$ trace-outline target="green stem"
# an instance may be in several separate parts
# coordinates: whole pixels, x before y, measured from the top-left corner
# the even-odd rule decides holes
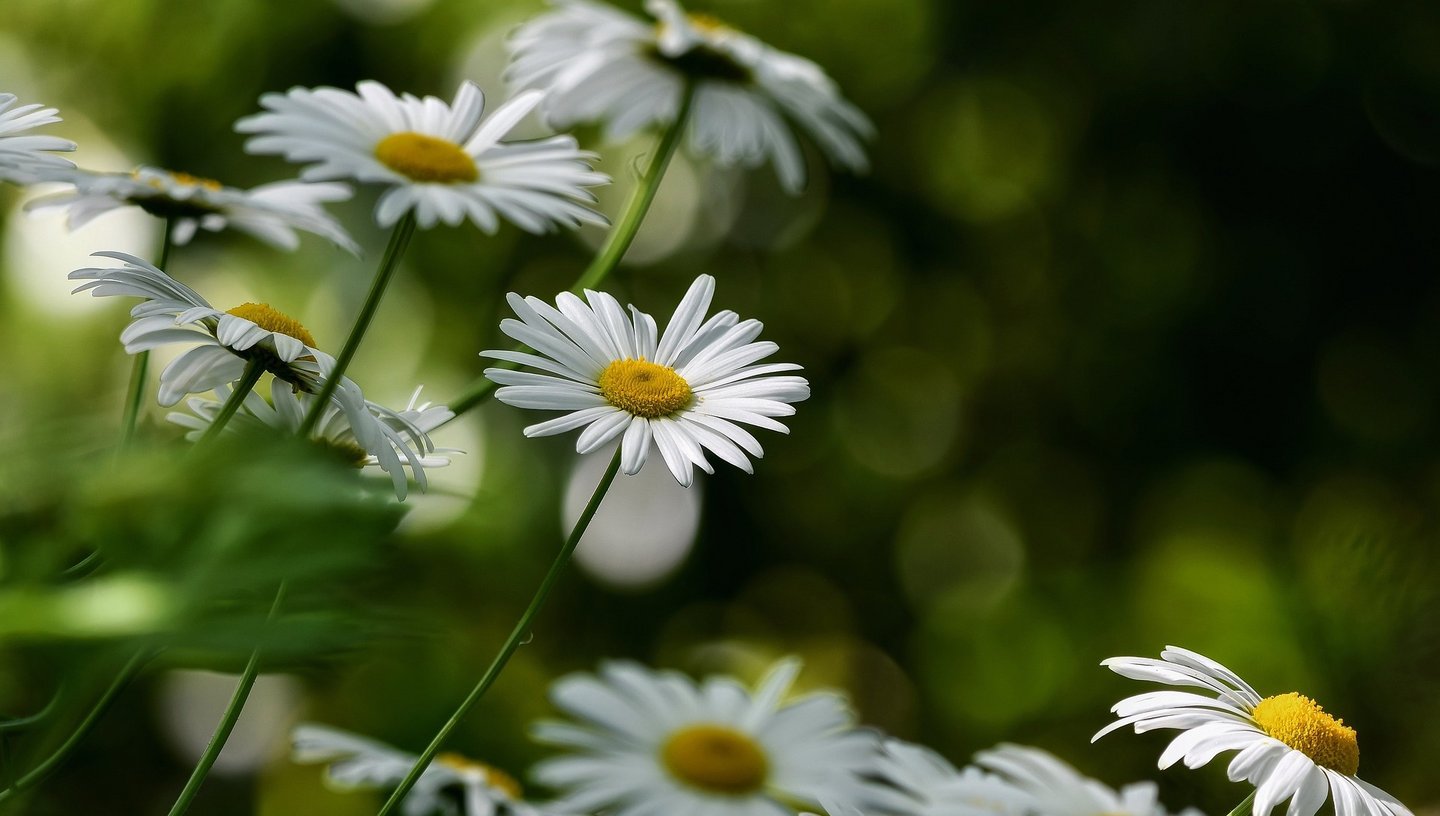
[[[571,532],[558,553],[527,608],[481,678],[418,758],[405,778],[391,795],[379,812],[378,816],[390,815],[415,785],[448,736],[496,680],[514,653],[525,639],[534,621],[584,533],[588,527],[619,470],[621,451],[617,448],[616,453]]]
[[[1243,816],[1253,810],[1253,803],[1256,797],[1257,791],[1252,791],[1239,805],[1230,812],[1229,816]]]
[[[264,372],[263,362],[257,359],[252,359],[247,361],[240,380],[235,384],[231,393],[197,444],[205,444],[217,437],[239,408]]]
[[[595,289],[618,266],[634,239],[657,193],[666,171],[683,135],[694,98],[693,84],[687,84],[676,118],[662,136],[623,212],[593,260],[568,291],[579,295],[584,289]],[[482,376],[469,390],[449,406],[456,417],[469,411],[486,401],[495,389],[495,383]],[[516,364],[498,361],[494,367],[514,368]]]
[[[258,646],[251,654],[242,674],[238,685],[210,741],[181,793],[169,812],[169,816],[178,816],[186,812],[212,768],[235,726],[257,678],[261,651]],[[282,581],[273,600],[266,622],[272,622],[278,613],[286,592],[286,584]]]
[[[312,433],[326,409],[329,401],[356,352],[377,310],[390,281],[413,235],[416,224],[415,214],[413,209],[404,215],[396,225],[361,310],[332,371],[325,378],[320,391],[297,432],[303,439]]]
[[[120,671],[110,685],[87,714],[73,733],[49,756],[33,769],[16,781],[14,785],[0,792],[0,804],[8,801],[41,781],[58,767],[95,725],[117,696],[154,653],[150,651],[142,651],[133,656]]]
[[[63,689],[63,685],[56,691],[44,707],[39,711],[31,715],[9,719],[0,722],[0,732],[26,729],[48,718],[58,708]]]
[[[148,373],[149,351],[142,351],[134,357],[122,423],[120,449],[126,449],[132,442],[136,431]],[[163,236],[157,267],[163,271],[167,268],[173,244],[173,230],[175,218],[165,218]]]

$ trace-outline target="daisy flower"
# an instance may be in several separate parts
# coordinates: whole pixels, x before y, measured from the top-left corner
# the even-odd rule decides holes
[[[361,445],[345,411],[332,402],[324,410],[311,438],[356,467],[376,467],[390,475],[398,498],[405,500],[408,484],[405,468],[409,467],[422,491],[428,487],[424,468],[447,466],[450,460],[440,455],[429,436],[430,432],[454,416],[448,407],[417,403],[421,389],[417,389],[406,409],[397,411],[367,400],[364,407],[377,423],[384,443],[373,452]],[[315,397],[291,388],[275,388],[269,401],[252,389],[246,396],[239,410],[224,429],[228,432],[247,428],[267,428],[289,433],[297,432]],[[189,430],[186,438],[196,442],[208,430],[230,393],[228,385],[215,389],[219,400],[195,397],[185,400],[190,413],[174,412],[167,415],[168,420]]]
[[[441,753],[427,767],[402,804],[404,816],[428,816],[439,813],[449,816],[542,816],[542,811],[523,801],[520,784],[510,775],[489,765],[451,753]],[[336,729],[314,724],[301,724],[292,731],[292,759],[298,763],[327,763],[325,778],[332,786],[344,790],[393,788],[404,779],[418,758],[376,741]]]
[[[1010,781],[1019,790],[1030,797],[1030,801],[1021,812],[1057,816],[1166,816],[1167,812],[1158,801],[1158,787],[1152,782],[1143,782],[1127,785],[1118,792],[1098,781],[1084,776],[1053,755],[1040,749],[1010,744],[1002,744],[976,755],[976,764]],[[1187,809],[1182,816],[1202,816],[1199,811]]]
[[[558,680],[550,692],[553,703],[580,722],[541,722],[534,731],[540,741],[576,749],[581,753],[544,760],[533,772],[538,781],[565,791],[557,806],[587,814],[601,809],[609,816],[640,816],[644,814],[705,814],[709,816],[765,816],[794,813],[796,804],[815,806],[823,796],[845,803],[855,801],[863,784],[856,775],[872,768],[877,741],[872,733],[855,728],[853,715],[839,696],[823,692],[785,702],[785,697],[799,670],[799,662],[787,659],[773,667],[752,693],[731,677],[716,677],[699,684],[676,672],[654,672],[628,662],[603,663],[599,676],[576,674]]]
[[[678,118],[687,82],[695,91],[688,125],[688,143],[693,151],[726,166],[772,163],[783,186],[793,193],[803,188],[806,164],[791,126],[812,138],[835,164],[855,172],[868,166],[861,142],[874,132],[868,118],[841,96],[834,82],[814,62],[776,49],[709,16],[686,13],[675,0],[647,0],[645,7],[654,21],[642,21],[609,6],[586,0],[552,0],[556,9],[521,26],[509,41],[514,56],[507,77],[516,88],[546,90],[542,111],[552,125],[560,129],[591,121],[603,122],[607,138],[619,140],[643,128],[668,125]]]
[[[1111,708],[1120,718],[1096,734],[1093,740],[1130,725],[1137,733],[1164,728],[1182,730],[1158,759],[1162,769],[1182,759],[1187,767],[1198,769],[1225,751],[1238,751],[1227,768],[1231,781],[1247,781],[1256,787],[1253,814],[1266,816],[1279,804],[1290,798],[1287,816],[1312,816],[1331,798],[1337,816],[1412,816],[1411,811],[1392,796],[1357,777],[1359,749],[1355,730],[1332,716],[1313,700],[1294,692],[1262,698],[1249,684],[1223,665],[1194,652],[1171,646],[1161,652],[1161,658],[1117,657],[1102,662],[1114,672],[1130,679],[1201,689],[1203,693],[1158,690],[1130,697]]]
[[[200,228],[216,233],[229,227],[246,233],[280,249],[295,250],[299,244],[296,229],[319,235],[356,255],[360,249],[339,223],[324,210],[323,203],[347,200],[353,194],[347,185],[336,183],[309,184],[295,181],[280,181],[245,190],[222,185],[215,181],[181,173],[143,166],[130,173],[107,173],[68,168],[54,168],[37,173],[36,181],[64,182],[72,188],[28,203],[27,210],[59,207],[67,210],[67,225],[75,230],[103,213],[134,205],[157,217],[173,219],[171,239],[176,245],[186,245]]]
[[[758,363],[779,349],[773,342],[756,342],[763,325],[757,320],[740,321],[734,312],[722,311],[706,320],[716,281],[703,274],[693,282],[658,341],[655,319],[631,306],[629,317],[612,295],[586,290],[584,300],[568,292],[558,296],[554,307],[537,298],[508,294],[508,302],[519,318],[503,320],[501,331],[539,353],[491,350],[481,355],[532,367],[544,373],[490,368],[484,374],[501,386],[494,396],[511,406],[568,412],[564,416],[524,428],[527,437],[545,436],[582,428],[576,447],[584,455],[621,436],[621,468],[631,476],[643,467],[653,443],[681,485],[691,485],[694,466],[713,474],[705,450],[749,473],[754,471],[747,455],[761,458],[763,451],[757,440],[738,422],[786,433],[786,427],[772,417],[793,415],[791,404],[809,397],[808,383],[800,376],[773,376],[801,368],[793,363]]]
[[[605,218],[586,206],[596,200],[586,187],[608,183],[608,177],[590,170],[594,154],[579,151],[572,136],[557,136],[535,141],[509,143],[500,141],[542,100],[539,93],[520,94],[483,118],[484,98],[478,87],[467,81],[460,86],[453,106],[435,97],[399,96],[377,81],[362,81],[355,93],[335,88],[295,88],[284,94],[265,94],[260,101],[266,112],[240,119],[235,129],[253,135],[245,145],[250,153],[283,155],[292,162],[309,163],[300,176],[307,181],[351,179],[387,185],[376,206],[377,223],[390,227],[411,211],[423,229],[442,221],[453,226],[468,218],[487,233],[494,233],[501,217],[532,233],[544,233],[557,225],[606,224]]]
[[[887,816],[1021,816],[1032,801],[1029,795],[999,777],[972,766],[959,771],[950,762],[929,748],[889,738],[883,745],[874,775],[886,784],[867,787],[865,799],[868,811]]]
[[[36,104],[30,104],[14,107],[19,98],[12,93],[0,93],[0,179],[20,183],[30,183],[36,170],[47,167],[73,167],[72,163],[50,153],[74,151],[76,147],[74,142],[51,136],[29,134],[32,129],[61,121],[56,109]]]

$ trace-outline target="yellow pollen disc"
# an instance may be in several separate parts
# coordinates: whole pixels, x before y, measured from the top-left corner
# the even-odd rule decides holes
[[[317,346],[315,339],[300,322],[266,304],[247,302],[231,309],[227,313],[247,320],[268,331],[286,335],[295,339],[312,348]]]
[[[723,726],[713,725],[694,725],[673,734],[662,747],[662,759],[665,766],[676,779],[690,786],[714,793],[737,795],[754,792],[763,786],[768,774],[769,762],[763,750],[750,736]]]
[[[612,405],[635,415],[649,419],[668,416],[689,406],[694,397],[690,386],[674,369],[641,359],[626,358],[612,362],[599,374],[598,383],[602,396]]]
[[[401,132],[388,135],[376,145],[374,153],[377,159],[391,169],[414,181],[437,183],[474,182],[478,179],[479,173],[472,157],[458,145],[447,140],[414,132]]]
[[[732,27],[713,15],[702,13],[687,13],[686,17],[692,26],[701,33],[708,36],[712,36],[735,30]]]
[[[518,800],[523,797],[523,792],[519,783],[514,777],[487,764],[473,760],[453,752],[442,752],[436,756],[435,761],[460,773],[479,775],[488,785],[501,791],[512,799]]]
[[[1356,732],[1339,720],[1326,713],[1320,705],[1306,696],[1293,692],[1265,698],[1257,705],[1251,715],[1256,722],[1268,735],[1303,753],[1319,765],[1352,776],[1358,771],[1359,751]]]

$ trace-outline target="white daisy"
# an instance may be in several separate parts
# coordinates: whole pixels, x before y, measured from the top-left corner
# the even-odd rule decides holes
[[[499,385],[495,398],[517,407],[570,412],[563,416],[525,428],[530,437],[556,434],[584,427],[575,446],[584,455],[621,436],[622,470],[632,476],[644,465],[653,442],[680,484],[690,485],[694,466],[713,474],[705,450],[749,473],[754,471],[748,456],[762,457],[761,444],[737,422],[786,433],[786,427],[772,417],[793,415],[791,404],[809,397],[809,385],[801,376],[772,376],[801,366],[785,363],[757,364],[779,350],[773,342],[755,342],[763,326],[756,320],[740,321],[734,312],[723,311],[705,319],[715,288],[715,278],[703,274],[693,282],[658,341],[655,319],[631,306],[629,317],[612,295],[586,290],[587,302],[570,293],[560,294],[554,307],[537,298],[508,294],[508,302],[520,319],[504,319],[501,331],[540,353],[490,350],[481,355],[533,367],[546,374],[490,367],[484,374]]]
[[[1337,816],[1411,816],[1411,811],[1390,795],[1356,776],[1360,755],[1355,731],[1327,713],[1314,701],[1295,692],[1262,698],[1250,685],[1224,666],[1197,653],[1171,646],[1161,652],[1161,659],[1130,657],[1109,658],[1101,663],[1123,677],[1168,685],[1197,688],[1207,692],[1155,691],[1124,699],[1111,709],[1120,718],[1096,734],[1094,739],[1129,725],[1138,733],[1167,727],[1182,731],[1160,756],[1159,765],[1163,769],[1182,759],[1188,768],[1202,767],[1224,751],[1239,751],[1227,767],[1231,781],[1245,780],[1256,787],[1253,814],[1265,816],[1286,799],[1291,800],[1286,816],[1313,816],[1328,799],[1332,799]]]
[[[28,203],[27,210],[55,207],[66,208],[68,226],[75,230],[105,212],[134,205],[157,217],[175,219],[170,239],[177,245],[186,245],[200,228],[217,233],[229,227],[245,232],[275,247],[292,251],[300,245],[295,229],[316,234],[355,254],[359,247],[334,218],[324,210],[323,203],[347,200],[353,194],[347,185],[336,183],[311,184],[294,181],[279,181],[246,190],[224,186],[213,180],[151,167],[141,167],[130,173],[104,173],[77,169],[59,168],[38,172],[36,181],[64,182],[72,188]]]
[[[564,129],[583,122],[602,121],[607,138],[621,139],[645,127],[669,125],[678,117],[686,82],[695,83],[688,130],[689,147],[723,165],[755,166],[770,160],[785,188],[797,193],[805,181],[805,162],[790,125],[809,135],[837,165],[858,172],[868,167],[861,141],[872,136],[873,127],[864,115],[841,96],[834,82],[813,62],[776,49],[709,16],[686,13],[675,0],[647,0],[645,7],[656,21],[642,21],[609,6],[585,0],[551,0],[556,8],[518,28],[509,43],[514,55],[507,77],[516,88],[546,90],[542,111],[553,126]]]
[[[332,402],[323,412],[312,438],[357,467],[377,467],[390,475],[398,498],[406,499],[408,484],[405,466],[409,467],[422,491],[428,487],[424,468],[447,466],[450,459],[440,456],[428,433],[455,416],[449,407],[418,403],[418,388],[406,409],[397,411],[367,400],[364,405],[377,424],[385,443],[373,452],[360,444],[346,412]],[[255,390],[250,391],[224,430],[229,431],[250,427],[265,427],[288,433],[297,432],[315,397],[288,387],[276,387],[269,402]],[[191,413],[171,412],[166,419],[190,430],[187,439],[199,440],[210,427],[230,392],[228,385],[216,389],[219,400],[193,396],[185,401]]]
[[[1012,782],[1016,788],[1029,796],[1030,800],[1020,812],[1046,816],[1167,816],[1167,812],[1158,800],[1158,787],[1152,782],[1143,782],[1127,785],[1118,792],[1098,781],[1084,776],[1055,756],[1040,749],[1010,744],[1003,744],[976,755],[976,764]],[[1199,811],[1187,809],[1182,816],[1204,816]]]
[[[732,677],[713,677],[700,684],[676,672],[654,672],[628,662],[603,663],[599,676],[576,674],[558,680],[550,692],[554,704],[580,722],[541,722],[534,731],[539,741],[575,748],[579,753],[542,761],[533,774],[539,781],[565,791],[557,805],[580,812],[603,810],[609,816],[651,816],[700,813],[704,816],[775,816],[794,813],[797,806],[814,806],[824,796],[846,804],[855,801],[863,784],[857,775],[872,769],[877,740],[871,732],[855,728],[853,715],[840,697],[829,693],[814,694],[786,702],[784,698],[799,670],[798,661],[786,660],[773,667],[752,694]]]
[[[73,167],[72,163],[50,153],[75,151],[75,142],[52,136],[31,134],[32,129],[62,121],[54,108],[31,104],[13,107],[18,100],[16,94],[0,93],[0,179],[20,183],[30,183],[36,170],[48,167]]]
[[[531,232],[542,233],[557,225],[606,224],[605,218],[586,206],[596,200],[586,187],[608,183],[608,177],[589,168],[595,154],[579,151],[572,136],[556,136],[536,141],[507,143],[499,141],[542,100],[539,93],[520,94],[483,119],[484,96],[475,84],[463,82],[452,107],[436,97],[397,96],[379,82],[365,81],[357,85],[358,94],[335,88],[295,88],[284,94],[265,94],[260,102],[268,111],[239,120],[236,130],[255,135],[245,143],[249,153],[284,155],[289,161],[311,163],[302,173],[303,180],[355,180],[388,185],[375,210],[378,224],[388,227],[412,210],[423,229],[442,221],[453,226],[468,218],[487,233],[496,231],[500,216]]]
[[[1033,799],[1025,792],[994,775],[975,767],[959,770],[940,755],[925,747],[889,738],[884,744],[874,775],[886,784],[869,787],[866,792],[867,811],[886,816],[1022,816]]]
[[[448,816],[544,816],[541,810],[523,800],[521,787],[513,777],[489,765],[451,753],[440,753],[424,771],[401,805],[405,816],[431,816],[438,813]],[[394,788],[404,779],[418,758],[379,742],[336,729],[314,724],[301,724],[292,731],[292,759],[299,763],[329,763],[324,778],[341,790]]]

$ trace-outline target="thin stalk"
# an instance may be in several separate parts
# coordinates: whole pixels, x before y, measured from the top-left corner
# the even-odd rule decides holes
[[[693,84],[687,83],[676,118],[662,136],[623,212],[593,260],[568,291],[579,295],[584,289],[595,289],[618,266],[634,239],[657,193],[669,164],[679,144],[688,120],[694,97]],[[454,413],[448,422],[485,402],[496,388],[495,383],[482,376],[470,389],[449,406]],[[498,361],[495,366],[501,368],[513,368],[516,364]]]
[[[136,431],[141,405],[144,400],[144,390],[147,379],[150,351],[142,351],[134,357],[122,423],[120,446],[122,450],[128,447],[132,442]],[[173,243],[174,218],[165,218],[162,241],[157,267],[163,271],[167,269]]]
[[[416,219],[413,209],[405,214],[395,226],[364,303],[332,371],[326,376],[319,392],[297,433],[302,438],[307,438],[313,432],[329,401],[356,352],[377,310],[392,277],[407,247],[416,227]]]
[[[393,812],[414,786],[440,749],[448,736],[496,680],[520,645],[525,641],[534,620],[543,606],[583,534],[588,527],[619,470],[621,453],[618,449],[581,515],[558,553],[527,608],[481,678],[418,758],[404,779],[391,795],[377,815],[387,816]]]
[[[34,714],[0,721],[0,732],[22,730],[39,723],[48,718],[58,708],[63,690],[63,683],[42,709]]]
[[[92,729],[120,692],[135,676],[154,652],[147,650],[137,653],[126,663],[106,690],[69,737],[52,753],[38,765],[19,779],[10,787],[0,792],[0,803],[4,803],[37,784],[56,769]]]
[[[212,768],[235,726],[257,678],[261,650],[257,647],[252,653],[243,671],[238,685],[210,741],[181,793],[169,812],[169,816],[178,816],[186,812]],[[267,617],[267,623],[272,622],[278,613],[286,592],[286,585],[282,580]]]
[[[1256,797],[1258,791],[1252,791],[1239,805],[1230,812],[1229,816],[1243,816],[1253,810],[1253,803]]]
[[[257,359],[247,361],[240,380],[235,385],[231,393],[197,444],[205,444],[217,437],[239,408],[264,372],[263,362]]]

